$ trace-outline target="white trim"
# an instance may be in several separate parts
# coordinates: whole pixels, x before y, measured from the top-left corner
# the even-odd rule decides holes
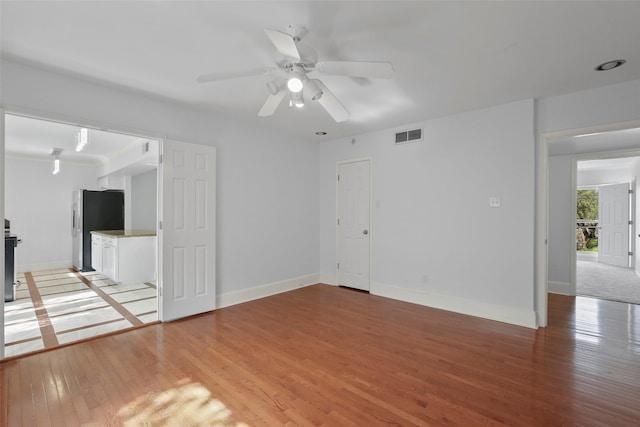
[[[73,268],[72,261],[68,260],[62,261],[55,261],[43,263],[31,264],[24,264],[16,266],[18,274],[19,273],[48,270]]]
[[[571,293],[571,283],[563,282],[556,282],[548,281],[548,292],[551,293],[565,295],[570,296],[574,296],[575,292]]]
[[[0,107],[0,218],[5,218],[5,116],[6,110]],[[5,264],[4,261],[0,263],[0,276],[2,279],[3,296],[0,300],[0,359],[4,358],[5,337],[4,316],[4,290]],[[0,259],[4,259],[5,252],[4,245],[0,245]]]
[[[581,128],[568,129],[557,131],[552,131],[541,134],[547,144],[550,140],[557,140],[580,135],[584,135],[590,133],[603,133],[607,132],[631,129],[640,127],[640,119],[632,120],[623,122],[611,123],[601,125],[597,125]]]
[[[535,203],[534,272],[535,287],[534,292],[534,306],[536,317],[535,323],[539,327],[545,327],[547,323],[548,250],[548,206],[549,202],[548,179],[548,141],[546,135],[544,134],[539,136],[539,142],[536,150],[536,170]]]
[[[339,286],[338,281],[338,279],[336,275],[334,275],[326,273],[320,273],[319,275],[318,282],[321,283],[335,286]]]
[[[339,212],[339,194],[338,183],[339,169],[340,165],[368,161],[369,163],[369,283],[368,290],[371,289],[373,273],[373,242],[374,236],[373,227],[373,156],[364,157],[346,160],[336,161],[335,186],[335,242],[335,250],[336,260],[335,279],[333,284],[339,286],[339,272],[337,266],[339,259],[340,250],[339,249],[339,231],[337,223]]]
[[[636,181],[636,176],[634,176],[631,181],[630,186],[631,184],[630,190],[633,190],[630,194],[630,210],[631,216],[629,219],[631,220],[630,241],[630,250],[632,254],[630,258],[630,266],[635,272],[636,266],[636,229],[636,194],[637,190]]]
[[[251,288],[239,290],[217,295],[216,302],[216,309],[222,308],[266,297],[315,284],[320,283],[320,274],[317,273],[298,277],[256,286]]]
[[[570,237],[570,265],[569,288],[564,290],[566,291],[565,295],[574,296],[576,295],[577,286],[577,282],[576,278],[577,276],[576,231],[577,194],[577,158],[573,157],[571,161],[571,169],[572,208],[568,219],[571,221],[571,227],[572,233],[568,233]]]
[[[511,307],[480,302],[452,296],[424,292],[402,288],[375,282],[372,282],[371,294],[439,309],[511,324],[535,329],[537,327],[536,322],[536,314],[534,310],[516,309]]]
[[[158,144],[158,162],[156,178],[157,194],[156,192],[157,202],[156,210],[157,214],[156,233],[157,233],[156,246],[156,258],[157,278],[156,282],[157,288],[158,306],[157,311],[160,322],[164,317],[164,312],[162,303],[164,284],[163,280],[164,274],[163,252],[164,250],[164,231],[163,212],[164,196],[164,181],[163,177],[164,171],[164,138],[160,138]],[[162,228],[159,224],[163,224]]]

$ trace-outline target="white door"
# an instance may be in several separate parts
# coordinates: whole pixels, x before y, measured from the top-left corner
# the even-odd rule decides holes
[[[370,160],[365,160],[356,162],[340,163],[338,167],[337,195],[338,215],[337,221],[338,237],[338,284],[349,287],[369,291],[370,285]]]
[[[599,225],[598,248],[598,261],[604,263],[625,267],[629,267],[629,183],[622,184],[599,186]]]
[[[214,310],[216,305],[215,280],[216,273],[215,262],[216,257],[215,250],[216,150],[212,147],[165,140],[162,144],[162,161],[160,165],[161,187],[161,226],[159,243],[162,260],[159,277],[160,320],[166,321]]]

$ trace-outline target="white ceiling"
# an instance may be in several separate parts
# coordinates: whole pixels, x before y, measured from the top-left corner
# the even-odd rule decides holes
[[[593,160],[577,161],[577,171],[580,172],[588,171],[621,170],[627,170],[633,166],[638,157],[624,157],[620,158],[601,159]]]
[[[59,157],[65,161],[70,161],[80,163],[104,164],[107,160],[120,152],[131,144],[139,144],[146,139],[133,136],[115,133],[94,129],[89,129],[89,142],[81,152],[76,152],[77,137],[80,127],[72,125],[7,114],[5,118],[5,151],[9,154],[40,158],[51,158],[52,148],[59,148],[63,150]]]
[[[218,114],[238,117],[251,126],[265,126],[301,139],[328,139],[349,136],[517,100],[561,94],[640,78],[640,2],[594,1],[590,2],[530,1],[493,2],[477,1],[306,1],[284,2],[262,1],[1,1],[1,53],[7,57],[116,86],[141,91]],[[335,123],[319,105],[308,101],[303,109],[290,108],[283,103],[272,117],[260,118],[257,114],[268,95],[265,85],[270,79],[266,75],[199,85],[195,79],[200,74],[243,70],[273,65],[274,49],[262,29],[285,30],[290,25],[304,25],[309,31],[303,42],[316,48],[320,60],[372,60],[392,62],[396,72],[392,80],[321,77],[324,82],[352,114],[347,122]],[[620,69],[597,73],[593,68],[602,62],[620,58],[628,60]],[[315,131],[327,131],[326,137],[315,136]]]

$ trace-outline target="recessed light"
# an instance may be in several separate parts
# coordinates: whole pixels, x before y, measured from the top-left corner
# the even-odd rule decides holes
[[[601,64],[594,69],[597,71],[606,71],[617,68],[624,64],[627,61],[623,59],[617,59],[619,60],[614,60],[606,62],[602,64]]]
[[[327,132],[323,131],[318,131],[314,133],[317,135],[322,136],[323,136],[327,134]]]

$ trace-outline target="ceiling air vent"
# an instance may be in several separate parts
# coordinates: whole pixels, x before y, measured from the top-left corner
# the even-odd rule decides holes
[[[417,129],[399,132],[395,133],[395,144],[399,144],[403,143],[421,141],[422,139],[422,129],[421,128]]]

